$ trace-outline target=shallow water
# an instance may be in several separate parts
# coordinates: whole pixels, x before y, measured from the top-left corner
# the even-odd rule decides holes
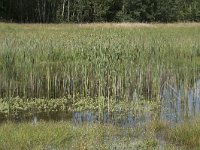
[[[145,133],[147,129],[143,126],[152,120],[152,115],[158,114],[157,116],[162,120],[166,121],[171,122],[172,127],[178,123],[182,122],[186,118],[192,118],[199,115],[200,109],[200,79],[192,87],[187,89],[182,86],[174,86],[166,84],[163,89],[161,96],[162,98],[160,108],[158,112],[152,112],[152,114],[148,112],[130,112],[116,111],[111,113],[105,112],[101,113],[92,111],[76,112],[72,113],[62,112],[36,113],[32,115],[28,116],[22,112],[22,113],[12,120],[20,123],[23,122],[32,122],[33,125],[37,124],[40,120],[47,121],[72,121],[75,129],[80,128],[83,124],[87,124],[90,127],[91,124],[96,123],[111,124],[118,127],[123,127],[125,130],[121,134],[108,139],[106,136],[99,142],[108,147],[108,149],[143,149],[149,149],[149,147],[143,147],[146,139],[150,140],[150,144],[157,144],[150,149],[156,148],[161,149],[165,149],[168,144],[163,135],[157,135],[152,139],[148,139]],[[140,125],[140,130],[136,137],[126,138],[129,134],[129,129],[135,129],[134,127]],[[50,146],[46,149],[57,149]],[[95,149],[94,145],[91,145],[91,149]],[[67,147],[71,147],[68,144]],[[179,147],[175,148],[179,150]],[[78,140],[74,143],[79,142]],[[4,118],[0,118],[1,120]]]
[[[174,88],[169,86],[164,89],[162,94],[162,98],[160,115],[160,119],[176,123],[183,121],[186,118],[192,118],[198,115],[199,115],[200,109],[200,80],[197,80],[197,81],[193,87],[188,89],[186,89],[183,87],[178,87]]]
[[[100,115],[96,112],[75,112],[73,115],[72,120],[75,124],[75,125],[79,124],[88,123],[88,124],[98,122],[104,123],[108,123],[112,124],[116,126],[128,127],[133,126],[137,124],[141,124],[141,125],[150,120],[150,116],[148,113],[144,113],[133,115],[133,113],[129,112],[130,113],[126,113],[118,111],[119,112],[114,112],[111,114],[107,113],[109,112],[105,112],[104,111],[103,116],[98,116]]]
[[[147,112],[130,112],[116,111],[111,113],[105,112],[101,113],[92,111],[76,112],[72,113],[66,112],[58,112],[40,113],[36,113],[28,116],[23,112],[15,117],[13,118],[11,117],[12,121],[21,122],[30,122],[30,121],[34,124],[41,120],[46,121],[72,121],[76,125],[80,125],[84,123],[90,124],[95,123],[107,123],[112,124],[116,126],[127,127],[131,127],[137,125],[142,125],[148,122],[152,119],[151,115],[157,113],[161,120],[167,121],[173,123],[171,124],[182,122],[186,118],[192,118],[195,116],[199,115],[200,109],[200,80],[197,80],[193,87],[187,89],[182,86],[174,86],[167,84],[164,86],[161,95],[162,99],[161,102],[160,111],[151,113]],[[2,121],[6,118],[0,118]]]

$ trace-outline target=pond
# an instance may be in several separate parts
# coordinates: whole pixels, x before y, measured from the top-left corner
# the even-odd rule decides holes
[[[78,111],[71,113],[64,111],[57,112],[41,113],[35,113],[32,115],[28,116],[22,112],[22,113],[16,116],[13,121],[19,122],[26,121],[36,123],[41,120],[46,121],[72,121],[76,125],[80,125],[84,123],[90,124],[99,122],[112,124],[117,126],[126,127],[130,127],[139,124],[141,125],[151,121],[153,115],[157,114],[161,120],[173,123],[178,123],[183,121],[187,118],[192,118],[198,115],[200,111],[200,80],[197,80],[195,84],[190,88],[187,89],[183,86],[171,86],[169,83],[165,84],[161,93],[161,103],[158,111],[152,113],[140,111],[127,111],[125,112],[121,110],[110,113],[106,111],[100,114],[99,112],[93,111]],[[145,105],[144,107],[143,109],[145,109]]]
[[[103,125],[111,125],[120,131],[120,134],[114,135],[111,134],[108,139],[105,131],[104,131],[101,139],[100,144],[109,146],[109,149],[148,149],[148,146],[156,147],[160,149],[166,149],[164,148],[170,144],[165,138],[163,133],[151,133],[151,124],[155,116],[159,118],[156,119],[169,123],[172,128],[179,123],[184,122],[185,119],[191,119],[199,115],[200,109],[200,80],[197,80],[194,85],[189,88],[185,88],[185,86],[174,86],[167,83],[163,86],[161,94],[161,101],[157,110],[155,111],[145,111],[148,104],[144,104],[141,111],[136,110],[126,111],[120,110],[111,112],[105,111],[101,112],[95,111],[76,111],[71,113],[64,111],[53,111],[44,113],[40,113],[36,112],[29,115],[23,112],[19,113],[13,118],[11,116],[10,120],[20,125],[26,122],[30,123],[34,126],[40,126],[41,122],[43,122],[51,124],[51,122],[62,122],[65,124],[72,123],[72,129],[77,132],[86,126],[88,130],[93,128],[93,126],[98,124]],[[77,143],[76,138],[70,142],[72,143]],[[2,122],[6,121],[6,118],[0,118]],[[54,149],[54,147],[48,147],[48,149]],[[147,146],[142,148],[141,146]],[[177,146],[175,149],[179,149]],[[66,146],[70,147],[69,145]],[[150,136],[147,135],[150,134]]]
[[[185,89],[184,86],[175,88],[168,85],[165,87],[162,93],[162,99],[160,117],[160,119],[178,123],[182,121],[186,118],[192,118],[198,115],[199,115],[200,109],[200,80],[197,80],[193,87],[188,89]]]

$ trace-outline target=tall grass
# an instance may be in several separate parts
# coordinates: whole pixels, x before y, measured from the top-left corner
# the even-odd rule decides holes
[[[57,25],[26,25],[6,24],[0,23],[0,97],[17,97],[15,96],[30,98],[56,98],[67,97],[73,99],[77,97],[89,97],[94,98],[102,96],[106,98],[106,104],[109,105],[112,100],[131,100],[139,98],[141,96],[150,99],[160,99],[162,87],[168,84],[175,86],[182,84],[189,88],[199,76],[200,56],[200,28],[198,24],[191,27],[188,25],[156,25],[131,27],[117,26],[101,26]]]

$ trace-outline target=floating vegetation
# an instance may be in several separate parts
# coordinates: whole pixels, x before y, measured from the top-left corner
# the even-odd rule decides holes
[[[103,104],[103,96],[100,101],[87,98],[83,99],[78,99],[72,103],[73,100],[67,99],[68,98],[58,99],[22,99],[18,97],[14,98],[0,99],[0,113],[1,117],[6,118],[16,118],[23,114],[26,116],[33,116],[37,114],[43,113],[62,112],[68,113],[70,114],[76,112],[84,112],[88,111],[93,112],[97,112],[99,113],[99,117],[103,117],[101,116],[105,112],[112,113],[116,112],[125,113],[129,113],[131,112],[133,116],[139,113],[152,113],[159,108],[157,103],[153,101],[143,100],[141,100],[137,102],[127,102],[113,103],[112,102],[111,107],[108,112],[108,106]]]

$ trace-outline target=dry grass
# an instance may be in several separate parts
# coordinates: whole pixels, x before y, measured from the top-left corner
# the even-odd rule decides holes
[[[35,29],[42,28],[47,29],[58,30],[68,28],[80,28],[96,28],[94,27],[101,28],[148,28],[171,27],[199,27],[200,25],[200,23],[192,22],[188,22],[182,23],[184,22],[176,23],[139,23],[131,23],[127,22],[119,23],[94,23],[72,24],[69,23],[65,24],[66,23],[58,24],[38,24],[40,23],[32,24],[26,24],[20,23],[22,24],[10,23],[6,23],[0,22],[0,27],[1,27],[5,25],[9,25],[17,27],[23,27],[23,29]]]

